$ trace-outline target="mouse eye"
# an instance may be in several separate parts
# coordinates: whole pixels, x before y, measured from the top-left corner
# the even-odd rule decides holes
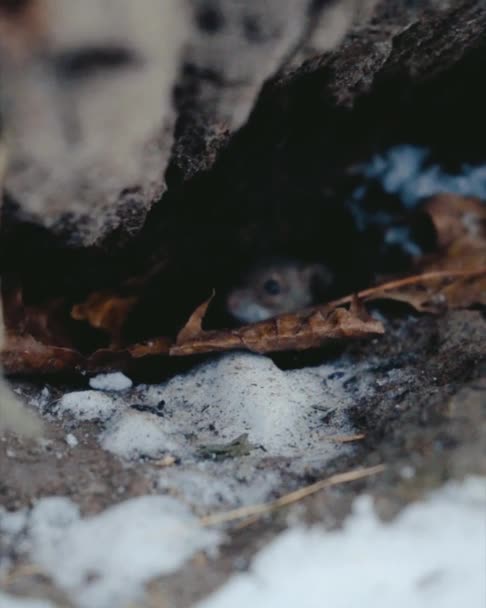
[[[268,294],[272,295],[276,295],[280,293],[281,291],[281,286],[279,282],[277,280],[273,279],[269,279],[263,284],[263,288]]]

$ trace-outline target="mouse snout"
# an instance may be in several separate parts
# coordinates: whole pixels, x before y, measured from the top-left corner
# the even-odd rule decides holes
[[[242,298],[240,293],[237,289],[228,294],[226,301],[226,306],[228,311],[234,316],[236,316],[238,312],[242,307]]]
[[[236,289],[229,293],[226,300],[226,306],[228,313],[241,323],[253,323],[270,318],[272,315],[269,310],[257,303],[245,289]]]

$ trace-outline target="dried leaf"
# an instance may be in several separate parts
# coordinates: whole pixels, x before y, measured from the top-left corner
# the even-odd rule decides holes
[[[81,321],[86,321],[93,327],[107,332],[111,337],[112,343],[116,344],[120,342],[121,331],[129,312],[131,311],[138,299],[136,296],[129,296],[123,297],[110,292],[97,292],[92,294],[82,303],[73,306],[71,313],[73,319]]]
[[[424,272],[429,272],[435,270],[453,270],[472,271],[486,268],[486,204],[476,199],[466,198],[453,195],[440,195],[429,200],[425,206],[436,228],[440,249],[438,253],[423,260],[419,268]]]
[[[173,343],[172,339],[168,337],[160,337],[152,339],[136,344],[127,348],[130,355],[136,359],[148,356],[163,355],[169,354],[169,350]]]
[[[2,364],[7,373],[13,374],[22,373],[56,373],[70,371],[80,370],[85,368],[84,359],[80,353],[68,348],[44,344],[29,335],[25,336],[17,336],[8,334],[2,352]]]
[[[355,310],[340,308],[331,309],[327,306],[315,307],[299,313],[282,315],[268,320],[227,331],[214,330],[210,331],[201,330],[198,335],[193,333],[195,312],[190,318],[191,326],[189,333],[185,328],[180,332],[175,345],[169,350],[172,356],[190,355],[200,353],[238,349],[245,349],[260,353],[288,350],[301,350],[319,347],[328,342],[340,339],[365,337],[385,333],[381,323],[365,314],[361,305],[355,302]],[[201,305],[196,311],[199,318],[205,305]]]
[[[452,194],[441,194],[428,200],[423,209],[430,215],[436,229],[439,247],[444,250],[452,244],[465,239],[482,243],[484,248],[486,233],[486,205],[478,199],[464,197]]]
[[[391,300],[406,303],[420,312],[439,313],[448,309],[467,308],[474,304],[480,304],[485,303],[486,291],[485,287],[486,277],[486,267],[477,270],[469,271],[435,271],[393,281],[362,291],[357,294],[361,301],[366,302],[380,300]],[[354,296],[348,296],[334,301],[328,305],[339,306],[351,302]]]
[[[179,333],[177,338],[177,342],[186,342],[202,333],[202,322],[209,306],[215,294],[214,290],[210,297],[196,308],[183,328]]]

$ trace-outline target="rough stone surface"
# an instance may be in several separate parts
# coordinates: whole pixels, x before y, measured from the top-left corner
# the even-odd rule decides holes
[[[341,105],[348,105],[385,73],[402,72],[414,79],[425,78],[454,64],[467,50],[475,46],[486,29],[486,7],[479,1],[417,3],[405,0],[340,0],[335,2],[287,1],[192,0],[185,2],[144,0],[136,5],[127,1],[114,4],[63,2],[56,0],[35,0],[0,13],[2,88],[10,162],[6,185],[16,204],[9,206],[9,214],[46,226],[72,245],[92,245],[115,233],[120,240],[138,232],[149,209],[165,190],[211,167],[220,151],[247,119],[264,83],[275,77],[279,87],[286,87],[296,76],[325,68],[332,75],[327,80],[328,93]]]

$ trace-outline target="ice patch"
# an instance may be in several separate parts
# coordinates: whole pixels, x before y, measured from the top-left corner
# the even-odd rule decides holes
[[[115,373],[100,374],[93,377],[88,381],[91,388],[99,390],[112,391],[121,391],[132,387],[132,381],[121,372],[113,372]]]
[[[413,206],[422,198],[441,193],[451,193],[477,197],[486,200],[486,165],[475,166],[463,165],[461,174],[453,175],[444,172],[439,165],[423,166],[430,152],[424,148],[408,145],[399,145],[391,148],[381,155],[375,155],[369,163],[362,168],[363,174],[369,178],[379,179],[387,192],[399,195],[403,203],[408,206]],[[360,193],[355,193],[359,199]]]
[[[471,478],[462,484],[450,483],[430,496],[425,502],[410,505],[391,523],[382,523],[375,514],[369,497],[361,497],[356,501],[354,514],[346,521],[343,529],[327,533],[318,528],[294,528],[282,534],[256,556],[248,573],[235,576],[220,590],[200,604],[197,608],[292,608],[299,605],[308,608],[336,607],[351,608],[358,606],[378,608],[431,608],[484,607],[486,598],[486,578],[484,574],[486,559],[486,478]]]
[[[64,415],[68,414],[80,421],[107,420],[114,413],[117,408],[115,401],[109,396],[94,390],[78,391],[65,394],[59,401],[57,409],[58,415]]]
[[[82,608],[110,608],[114,606],[124,607],[143,593],[143,583],[157,576],[174,572],[196,552],[215,548],[222,537],[218,533],[201,527],[195,518],[184,504],[170,497],[145,496],[128,500],[110,508],[98,515],[82,519],[76,506],[69,498],[55,497],[41,499],[25,517],[25,526],[28,542],[28,554],[53,580],[69,594],[74,603]],[[5,519],[11,514],[4,514]]]

